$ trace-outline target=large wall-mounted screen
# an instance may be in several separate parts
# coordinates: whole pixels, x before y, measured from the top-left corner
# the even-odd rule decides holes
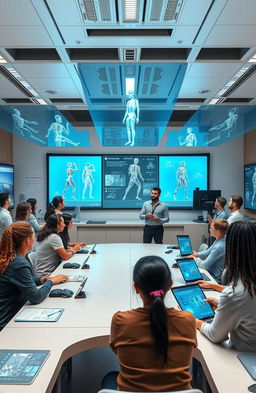
[[[196,187],[206,191],[209,187],[209,154],[187,155],[130,155],[126,154],[114,155],[62,155],[48,154],[47,168],[48,176],[48,193],[47,198],[50,202],[55,195],[64,195],[66,208],[79,206],[86,209],[90,208],[97,209],[136,209],[141,208],[144,202],[150,199],[152,187],[158,186],[162,189],[161,200],[173,209],[193,209],[193,192]]]
[[[191,209],[193,206],[193,192],[197,187],[203,190],[207,190],[209,187],[209,154],[205,154],[203,155],[167,155],[159,156],[159,186],[162,190],[161,201],[166,203],[170,208],[183,209]]]
[[[145,201],[150,199],[151,189],[158,184],[158,155],[107,155],[103,157],[103,179],[104,183],[103,190],[103,208],[140,208]]]
[[[256,210],[256,162],[255,164],[245,165],[244,168],[244,207],[247,209]]]
[[[14,169],[13,165],[1,164],[0,165],[0,193],[9,193],[12,201],[10,208],[14,208]]]
[[[51,201],[55,196],[60,195],[64,196],[65,204],[66,207],[74,207],[79,206],[87,208],[100,208],[102,205],[102,156],[84,155],[52,155],[48,154],[48,201]]]

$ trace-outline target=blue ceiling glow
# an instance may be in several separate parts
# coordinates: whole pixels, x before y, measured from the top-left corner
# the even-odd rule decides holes
[[[180,130],[176,131],[168,131],[167,146],[183,146],[187,147],[206,146],[217,146],[226,142],[236,137],[252,130],[256,128],[256,105],[245,105],[241,106],[231,105],[209,105],[207,106],[202,106],[197,110]]]
[[[159,144],[174,108],[175,103],[181,87],[187,67],[187,63],[134,63],[130,64],[124,63],[79,63],[78,68],[79,74],[90,114],[102,145],[107,146],[155,146]],[[132,95],[126,97],[126,78],[135,78],[135,88]]]

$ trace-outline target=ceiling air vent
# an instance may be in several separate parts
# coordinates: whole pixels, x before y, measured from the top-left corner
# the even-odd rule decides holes
[[[104,23],[116,23],[116,15],[115,2],[112,0],[77,0],[82,17],[84,23],[93,23],[97,22]]]
[[[182,6],[183,0],[152,0],[146,3],[145,22],[146,24],[163,23],[169,23],[171,22],[176,23]]]
[[[124,49],[123,51],[123,55],[124,61],[131,62],[133,62],[137,60],[137,50],[135,49]]]

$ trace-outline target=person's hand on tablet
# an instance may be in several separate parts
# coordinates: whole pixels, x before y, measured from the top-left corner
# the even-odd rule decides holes
[[[216,310],[218,305],[218,300],[215,298],[207,298],[202,301],[209,303],[213,309],[214,310]]]
[[[197,284],[202,288],[205,289],[210,289],[214,290],[218,292],[221,292],[227,287],[216,283],[211,282],[202,280],[199,280],[194,283]]]
[[[202,326],[205,322],[201,320],[196,318],[196,327],[199,331],[200,330]]]

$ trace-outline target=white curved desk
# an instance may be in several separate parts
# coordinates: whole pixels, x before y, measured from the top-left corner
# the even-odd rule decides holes
[[[79,299],[47,298],[39,306],[46,307],[63,307],[65,310],[60,319],[54,323],[31,323],[10,321],[6,328],[0,333],[0,349],[50,349],[51,353],[39,374],[32,385],[0,385],[1,393],[31,392],[39,393],[50,392],[57,378],[63,362],[70,357],[80,352],[90,349],[108,345],[110,323],[113,313],[118,310],[126,310],[137,307],[141,304],[132,286],[132,268],[139,258],[146,255],[157,255],[163,257],[171,267],[178,252],[165,254],[166,246],[150,244],[110,244],[96,246],[97,254],[91,255],[88,262],[91,268],[87,270],[75,269],[63,269],[61,264],[53,274],[63,273],[70,274],[83,272],[88,278],[85,288],[87,299]],[[194,350],[194,355],[202,364],[208,380],[214,393],[245,393],[249,385],[253,382],[236,357],[234,352],[226,349],[222,346],[213,344],[198,332],[198,349]],[[182,285],[184,282],[177,268],[172,270],[174,285]],[[70,282],[59,286],[75,290],[79,287],[79,282]],[[167,306],[176,306],[176,302],[170,292],[166,297]],[[82,263],[87,255],[82,254],[73,256],[72,261]],[[213,292],[207,292],[212,296]]]

